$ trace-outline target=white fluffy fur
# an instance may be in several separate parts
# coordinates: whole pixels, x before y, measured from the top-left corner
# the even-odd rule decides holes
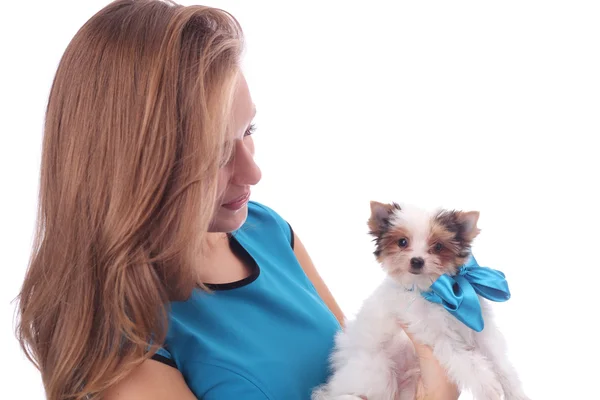
[[[387,265],[388,276],[384,281],[364,303],[355,319],[348,322],[346,328],[338,334],[334,351],[331,357],[332,375],[328,382],[314,391],[312,400],[329,400],[358,399],[363,395],[369,400],[414,400],[417,382],[419,378],[419,364],[412,344],[400,326],[400,321],[404,324],[416,340],[431,347],[434,354],[454,382],[462,389],[469,389],[476,400],[500,400],[503,394],[506,400],[527,400],[518,377],[506,356],[504,339],[494,324],[487,300],[480,299],[485,323],[484,331],[477,333],[462,323],[440,306],[424,299],[419,291],[428,288],[432,280],[431,276],[406,273],[395,273],[393,265]],[[414,252],[426,257],[425,246],[421,241],[427,236],[431,215],[415,210],[407,211],[403,205],[403,212],[398,212],[392,223],[401,223],[413,232]]]

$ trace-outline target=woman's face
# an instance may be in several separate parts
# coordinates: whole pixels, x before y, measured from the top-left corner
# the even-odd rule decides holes
[[[213,220],[210,228],[210,232],[231,232],[237,229],[245,222],[248,212],[247,207],[251,186],[257,184],[261,178],[261,172],[254,160],[254,146],[252,136],[252,121],[256,112],[245,77],[241,75],[236,87],[232,113],[234,132],[233,154],[229,162],[220,168],[219,175],[218,189],[219,199]]]

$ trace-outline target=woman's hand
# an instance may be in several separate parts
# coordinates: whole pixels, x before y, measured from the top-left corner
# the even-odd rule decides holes
[[[419,359],[421,376],[418,384],[416,400],[458,400],[460,393],[455,384],[451,382],[446,373],[435,357],[431,348],[415,340],[405,327],[401,325],[404,330],[416,349],[417,355]],[[368,400],[366,396],[361,396],[361,399]]]
[[[416,400],[458,400],[460,392],[454,383],[450,381],[445,371],[434,356],[432,349],[428,346],[422,344],[415,340],[405,327],[403,327],[404,330],[416,349],[420,365],[421,377],[418,383],[417,395]]]

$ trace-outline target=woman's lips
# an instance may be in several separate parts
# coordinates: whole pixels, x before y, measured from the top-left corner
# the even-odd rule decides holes
[[[248,201],[250,196],[250,192],[246,192],[246,193],[239,197],[227,203],[221,205],[223,207],[230,210],[238,210],[244,206]]]

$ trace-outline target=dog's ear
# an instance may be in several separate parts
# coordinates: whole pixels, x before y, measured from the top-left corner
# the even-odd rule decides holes
[[[480,230],[477,226],[480,214],[478,211],[471,211],[467,212],[456,212],[457,220],[462,226],[465,237],[468,241],[472,241],[480,232]]]
[[[379,236],[388,230],[390,225],[390,218],[393,213],[397,210],[401,210],[401,208],[398,204],[394,203],[390,204],[386,204],[375,201],[370,202],[371,215],[368,221],[368,225],[371,234],[375,236]]]

